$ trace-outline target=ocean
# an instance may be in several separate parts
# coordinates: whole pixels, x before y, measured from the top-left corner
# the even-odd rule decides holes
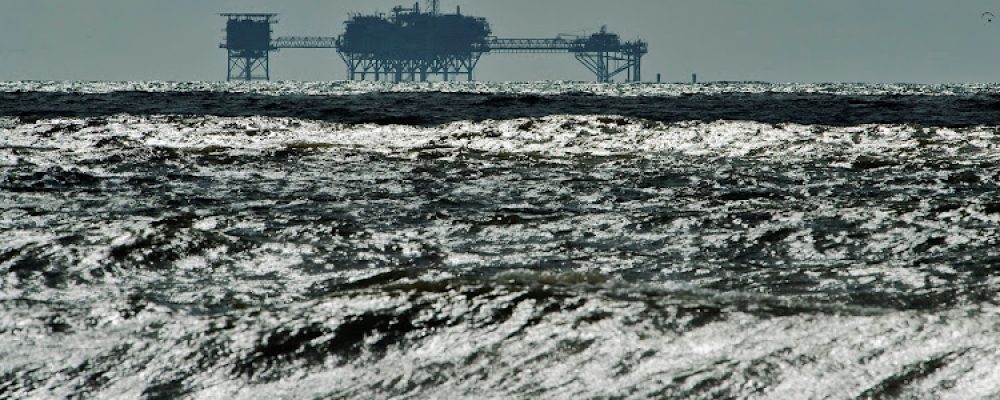
[[[642,399],[997,399],[1000,387],[1000,85],[971,85],[710,83],[694,84],[272,82],[268,83],[156,82],[2,82],[0,86],[0,398],[393,399],[453,398]]]

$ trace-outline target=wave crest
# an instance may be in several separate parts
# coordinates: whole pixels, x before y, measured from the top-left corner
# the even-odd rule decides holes
[[[63,119],[46,119],[29,122],[20,121],[0,138],[0,148],[59,149],[83,153],[116,150],[160,148],[202,153],[287,150],[292,151],[355,150],[404,155],[465,151],[499,154],[505,153],[556,156],[581,155],[603,156],[626,155],[654,156],[663,154],[708,157],[732,157],[784,160],[832,160],[851,165],[872,166],[884,161],[886,165],[918,159],[996,160],[1000,153],[997,127],[937,128],[902,125],[867,125],[848,127],[732,121],[666,123],[618,116],[577,116],[563,115],[505,120],[463,121],[432,127],[401,125],[345,124],[288,118],[262,117],[237,118],[227,117],[123,116],[109,118]]]

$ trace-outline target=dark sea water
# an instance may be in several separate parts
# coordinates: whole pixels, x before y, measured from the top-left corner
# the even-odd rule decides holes
[[[992,399],[1000,396],[1000,87],[984,85],[604,85],[571,83],[469,84],[271,83],[267,84],[0,82],[0,398],[359,399],[363,398]]]

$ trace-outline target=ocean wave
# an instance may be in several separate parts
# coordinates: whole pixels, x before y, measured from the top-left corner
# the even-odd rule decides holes
[[[339,95],[234,93],[197,91],[163,92],[128,91],[124,92],[90,93],[29,91],[25,92],[0,92],[0,116],[17,117],[24,121],[65,117],[77,118],[108,117],[123,114],[150,116],[165,115],[240,117],[279,117],[352,124],[409,125],[427,127],[462,121],[508,120],[520,118],[540,118],[552,115],[618,115],[630,118],[669,123],[692,121],[710,122],[720,120],[754,121],[764,123],[839,126],[843,127],[874,124],[907,125],[953,128],[1000,125],[1000,96],[987,90],[954,95],[936,94],[836,94],[795,90],[786,91],[702,93],[683,93],[672,95],[627,96],[612,94],[597,94],[577,91],[555,94],[392,91]]]
[[[995,197],[1000,175],[994,128],[934,129],[904,126],[821,127],[736,121],[661,123],[614,116],[553,116],[502,121],[462,122],[430,128],[404,125],[354,125],[271,117],[239,118],[124,115],[108,118],[20,121],[0,137],[0,227],[10,240],[0,244],[0,269],[7,271],[4,296],[67,296],[64,287],[118,284],[123,278],[139,286],[160,287],[166,302],[209,309],[247,304],[287,304],[338,290],[377,284],[369,279],[390,271],[399,280],[468,275],[487,278],[525,268],[562,273],[602,273],[659,285],[751,292],[910,309],[939,309],[996,300],[996,241],[1000,210]]]
[[[496,286],[452,283],[431,290],[402,289],[342,292],[321,300],[275,309],[248,309],[207,316],[184,315],[136,295],[120,308],[89,309],[83,326],[57,306],[39,303],[11,310],[11,303],[4,303],[6,319],[0,326],[0,354],[5,354],[0,394],[10,397],[85,395],[98,397],[139,396],[257,398],[262,396],[416,398],[441,397],[520,397],[573,398],[584,396],[664,397],[702,399],[759,397],[774,398],[849,398],[891,396],[926,398],[987,399],[1000,394],[995,367],[1000,358],[994,332],[998,309],[977,306],[938,312],[813,312],[763,303],[679,293],[512,284]]]
[[[0,300],[0,398],[72,397],[309,398],[928,398],[987,399],[1000,397],[996,327],[1000,297],[1000,170],[996,87],[985,85],[589,85],[561,82],[536,84],[210,83],[106,83],[22,82],[0,84]]]
[[[347,124],[289,118],[259,117],[240,118],[230,117],[129,116],[120,115],[107,118],[63,118],[26,121],[7,119],[0,147],[7,149],[8,164],[13,157],[10,149],[71,150],[78,156],[109,154],[129,150],[172,149],[198,154],[254,152],[283,150],[294,151],[351,150],[414,156],[425,153],[482,152],[492,154],[535,154],[549,156],[589,155],[594,156],[634,155],[651,157],[673,155],[795,161],[824,160],[843,167],[876,168],[911,162],[929,162],[933,160],[954,160],[958,162],[994,162],[1000,154],[1000,142],[995,125],[964,128],[941,128],[906,125],[866,125],[846,127],[730,121],[666,123],[611,115],[558,115],[507,120],[463,121],[431,127],[403,125]]]

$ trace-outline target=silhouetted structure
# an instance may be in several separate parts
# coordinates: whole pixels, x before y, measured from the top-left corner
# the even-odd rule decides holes
[[[272,25],[276,23],[276,14],[231,14],[220,14],[227,18],[225,42],[219,46],[228,50],[228,66],[227,79],[256,80],[269,80],[269,53],[277,49],[272,44]]]
[[[280,37],[270,41],[270,25],[274,23],[274,14],[227,14],[227,42],[220,47],[230,49],[230,79],[254,79],[255,66],[262,66],[265,80],[268,75],[268,52],[283,48],[335,48],[346,64],[349,80],[425,81],[435,76],[447,81],[457,76],[472,80],[475,68],[482,55],[490,53],[570,53],[596,75],[598,82],[608,82],[624,72],[626,81],[641,81],[641,58],[649,52],[647,43],[640,40],[628,42],[602,28],[600,32],[584,37],[558,37],[551,39],[507,39],[493,37],[486,19],[462,15],[459,7],[453,15],[439,12],[437,0],[430,0],[424,12],[418,3],[409,8],[395,6],[390,14],[354,15],[345,23],[345,31],[340,37]],[[265,42],[261,41],[265,30],[269,39]],[[233,75],[234,65],[239,73]]]
[[[469,81],[473,79],[473,71],[482,54],[489,50],[488,43],[491,31],[485,19],[460,15],[460,9],[454,14],[442,14],[437,10],[435,1],[428,13],[421,11],[418,3],[411,8],[395,7],[389,17],[382,15],[356,15],[346,22],[345,32],[336,41],[337,50],[347,66],[350,80],[365,79],[370,75],[375,80],[390,78],[395,81],[416,80],[426,81],[429,75],[440,75],[444,81],[455,75],[466,75]]]
[[[610,82],[616,75],[626,72],[626,81],[636,82],[641,81],[641,58],[648,53],[648,45],[643,41],[623,42],[617,34],[607,32],[606,27],[602,27],[601,31],[586,37],[576,37],[568,38],[558,37],[554,39],[507,39],[491,38],[488,43],[489,51],[499,53],[561,53],[566,52],[574,54],[577,59],[596,75],[598,82]]]

